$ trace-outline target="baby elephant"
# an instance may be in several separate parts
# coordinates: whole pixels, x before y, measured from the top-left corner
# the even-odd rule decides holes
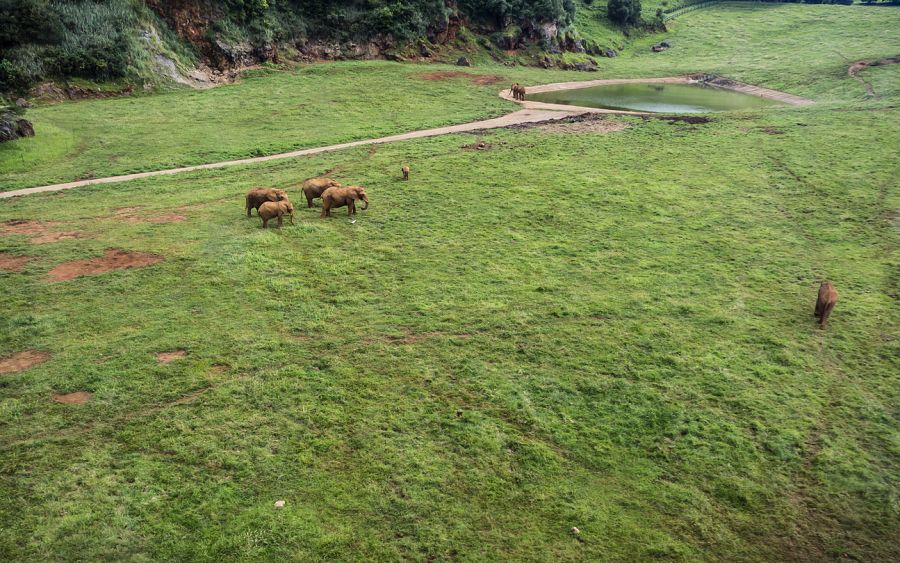
[[[263,222],[263,228],[267,228],[268,221],[277,216],[278,226],[281,227],[283,223],[283,215],[287,214],[290,215],[290,221],[293,225],[293,220],[294,208],[291,202],[287,200],[275,202],[268,201],[262,204],[258,209],[258,213]]]
[[[838,293],[835,288],[831,283],[826,281],[821,284],[816,302],[814,315],[819,319],[820,328],[825,328],[829,317],[838,299]]]
[[[321,197],[324,191],[332,187],[339,187],[342,185],[335,180],[328,178],[321,177],[305,180],[302,185],[302,189],[307,199],[309,209],[313,207],[313,199]]]
[[[401,169],[403,180],[409,180],[410,169],[409,166],[404,165]]]
[[[275,202],[288,199],[285,191],[280,189],[256,188],[249,191],[246,196],[246,206],[247,216],[251,217],[251,209],[256,209],[258,211],[261,205],[266,202]]]
[[[328,189],[322,194],[323,204],[323,209],[321,213],[322,218],[331,216],[330,210],[333,208],[348,206],[348,217],[356,213],[355,200],[362,200],[366,204],[361,208],[365,211],[368,207],[369,201],[364,187],[356,186],[347,186],[345,187],[333,187]]]

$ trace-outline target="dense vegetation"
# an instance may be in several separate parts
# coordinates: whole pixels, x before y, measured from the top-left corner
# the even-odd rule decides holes
[[[172,4],[157,1],[121,0],[0,0],[0,91],[21,91],[42,79],[56,77],[78,77],[101,81],[132,76],[151,77],[155,54],[163,54],[172,60],[189,63],[203,52],[198,45],[175,38],[166,21],[191,2]],[[536,40],[541,38],[538,26],[546,22],[555,24],[560,31],[570,26],[575,14],[574,0],[506,0],[445,2],[441,0],[323,0],[316,2],[293,0],[227,0],[208,3],[194,2],[202,15],[200,21],[188,21],[189,25],[200,31],[207,43],[224,42],[284,45],[292,48],[306,40],[363,41],[379,38],[398,45],[418,39],[437,40],[440,33],[447,30],[451,20],[468,23],[478,30],[493,31],[513,25]],[[189,19],[198,17],[192,11]]]

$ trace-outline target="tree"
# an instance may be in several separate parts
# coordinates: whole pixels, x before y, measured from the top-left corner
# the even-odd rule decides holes
[[[608,5],[608,17],[614,22],[620,25],[637,25],[641,20],[641,5],[640,0],[609,0]]]

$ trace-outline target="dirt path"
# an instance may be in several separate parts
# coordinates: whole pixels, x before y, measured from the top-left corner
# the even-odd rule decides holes
[[[855,62],[848,67],[848,75],[861,83],[865,86],[867,95],[874,97],[875,93],[872,84],[857,74],[861,71],[874,66],[886,65],[900,63],[900,55],[896,55],[896,56],[873,61],[871,60],[864,60]]]
[[[384,137],[300,150],[266,156],[154,171],[86,180],[0,192],[0,199],[39,193],[53,192],[92,185],[121,182],[143,178],[258,163],[325,153],[359,146],[372,145],[472,131],[507,127],[513,125],[559,120],[591,111],[600,112],[605,111],[564,107],[557,111],[524,109],[496,118],[457,125],[417,131]]]
[[[625,111],[571,106],[528,101],[519,102],[524,109],[496,118],[463,124],[416,131],[390,136],[299,150],[266,156],[234,160],[162,170],[100,178],[0,192],[0,199],[40,193],[54,192],[91,185],[121,182],[150,177],[221,168],[313,155],[361,146],[374,145],[449,134],[507,127],[516,125],[554,121],[588,113],[600,113],[634,115],[648,115],[644,112]],[[689,83],[698,81],[689,76],[640,79],[609,79],[549,84],[526,88],[528,93],[537,93],[612,84],[643,83]],[[780,101],[794,105],[805,105],[814,103],[810,100],[785,93],[731,81],[719,79],[718,86]],[[499,95],[502,99],[513,100],[509,90],[502,90]]]

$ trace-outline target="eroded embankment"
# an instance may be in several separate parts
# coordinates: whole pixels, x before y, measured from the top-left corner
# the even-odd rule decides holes
[[[848,69],[848,75],[863,84],[866,89],[867,96],[876,96],[872,84],[860,76],[859,72],[871,67],[900,63],[900,54],[895,56],[876,60],[863,60],[852,63]]]

